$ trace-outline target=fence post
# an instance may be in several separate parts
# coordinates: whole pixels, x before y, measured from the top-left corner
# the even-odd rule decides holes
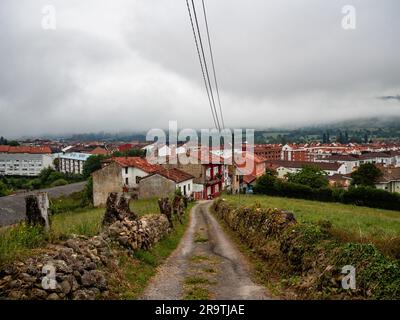
[[[26,207],[26,214],[29,225],[39,225],[45,228],[45,230],[49,230],[50,228],[49,205],[49,201],[47,192],[40,192],[35,195],[30,195],[25,197]]]

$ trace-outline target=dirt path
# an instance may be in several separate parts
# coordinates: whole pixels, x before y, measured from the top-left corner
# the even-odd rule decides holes
[[[245,259],[222,229],[214,217],[210,214],[209,209],[211,202],[201,202],[192,209],[191,214],[190,224],[179,246],[160,269],[157,274],[151,281],[141,299],[177,300],[182,299],[210,299],[223,300],[270,299],[267,295],[265,288],[254,283],[249,276],[249,269]]]

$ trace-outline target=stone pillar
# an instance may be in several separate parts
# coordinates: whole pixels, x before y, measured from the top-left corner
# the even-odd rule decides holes
[[[138,218],[137,215],[130,210],[129,205],[130,200],[127,196],[122,193],[110,193],[107,200],[106,205],[106,210],[105,215],[103,221],[103,225],[110,225],[115,222],[125,220],[123,219],[135,220]]]
[[[30,225],[38,225],[43,226],[47,230],[51,229],[50,228],[49,205],[48,193],[44,192],[40,192],[35,195],[30,195],[25,197],[26,207],[26,212],[27,220]]]

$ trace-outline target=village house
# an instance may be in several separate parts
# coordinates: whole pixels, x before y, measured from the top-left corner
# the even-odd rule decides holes
[[[383,174],[377,181],[376,184],[376,188],[382,190],[384,190],[390,192],[395,192],[400,193],[400,168],[389,167],[385,168],[386,167],[380,167],[381,170]]]
[[[392,157],[389,154],[381,152],[370,152],[368,153],[360,154],[358,158],[360,162],[360,165],[368,163],[375,164],[377,164],[385,166],[391,165],[392,161]]]
[[[108,159],[103,162],[103,168],[93,173],[93,201],[95,206],[100,206],[105,204],[109,193],[114,192],[124,192],[133,197],[150,198],[172,193],[177,189],[180,189],[183,195],[191,196],[193,191],[193,176],[177,169],[167,170],[161,166],[148,163],[146,159],[138,157],[115,157],[117,158]],[[167,189],[164,190],[159,186],[163,186]]]
[[[161,165],[167,169],[177,168],[192,175],[194,177],[193,184],[193,194],[196,199],[209,199],[218,196],[224,187],[224,178],[226,175],[225,171],[228,170],[228,166],[226,166],[223,158],[201,149],[199,152],[186,154],[189,160],[189,163],[181,163],[178,156],[176,163],[171,163],[167,156],[167,162]]]
[[[97,147],[89,153],[92,155],[108,155],[108,151],[105,149],[101,147]]]
[[[53,167],[53,157],[51,153],[51,149],[48,147],[41,147],[19,146],[15,147],[6,145],[0,145],[0,175],[15,176],[38,176],[42,170],[49,167]]]
[[[332,187],[339,188],[348,189],[351,184],[352,179],[350,175],[350,174],[345,175],[341,174],[335,174],[331,176],[329,176],[327,177],[329,184]]]
[[[323,158],[318,159],[316,162],[337,163],[344,164],[345,166],[345,174],[348,174],[353,172],[356,168],[360,166],[360,160],[356,156],[350,155],[330,155],[332,156],[327,156]]]
[[[174,194],[176,190],[180,190],[181,194],[186,197],[191,197],[193,192],[193,176],[181,170],[175,168],[171,169],[165,169],[161,167],[158,171],[140,179],[139,184],[139,199],[145,199],[155,197],[161,198],[162,197],[170,197]]]
[[[345,164],[337,163],[338,162],[333,163],[317,162],[295,161],[285,161],[281,160],[279,161],[267,161],[266,167],[277,171],[279,178],[284,178],[289,173],[296,173],[302,169],[307,166],[312,166],[316,167],[325,172],[328,176],[332,176],[336,174],[342,174],[340,175],[346,174],[346,168]]]
[[[265,174],[266,170],[266,160],[259,156],[252,154],[248,152],[244,152],[242,155],[243,159],[245,159],[245,163],[241,164],[236,164],[237,170],[237,174],[243,176],[241,186],[240,184],[240,189],[245,191],[247,193],[252,193],[253,188],[255,183],[258,178]],[[248,169],[251,168],[251,170]]]

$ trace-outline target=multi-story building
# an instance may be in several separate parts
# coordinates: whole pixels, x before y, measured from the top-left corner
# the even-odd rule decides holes
[[[177,168],[193,176],[193,193],[196,198],[209,199],[218,196],[224,188],[224,177],[229,174],[227,165],[225,165],[225,160],[221,157],[214,154],[208,151],[200,150],[199,151],[196,156],[192,155],[187,155],[190,163],[181,163],[178,158],[176,163],[172,163],[168,160],[166,164],[162,164],[163,167],[168,169]]]
[[[362,154],[358,157],[361,164],[359,165],[368,163],[375,164],[379,164],[385,166],[391,165],[392,163],[392,158],[389,154],[381,152],[371,152]]]
[[[59,164],[59,171],[65,173],[78,174],[82,174],[83,172],[83,168],[84,164],[87,160],[93,154],[72,152],[70,153],[66,153],[58,154]]]
[[[48,147],[22,147],[0,146],[0,175],[15,176],[38,176],[43,169],[49,167],[53,167],[53,158],[51,154],[51,149]]]
[[[265,144],[261,145],[255,145],[254,148],[254,153],[255,155],[263,158],[266,160],[280,160],[282,155],[282,146],[280,145],[272,145]]]

